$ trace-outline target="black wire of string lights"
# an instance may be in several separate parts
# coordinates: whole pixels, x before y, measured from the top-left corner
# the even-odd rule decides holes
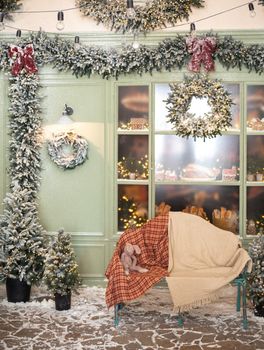
[[[254,0],[241,4],[233,7],[207,16],[202,18],[200,18],[191,22],[190,21],[165,27],[166,28],[160,28],[153,31],[163,30],[181,27],[189,25],[190,27],[190,32],[193,33],[196,31],[196,27],[195,23],[210,19],[215,17],[238,9],[247,6],[252,17],[256,15],[254,4],[258,1],[258,5],[264,6],[264,0]],[[86,6],[86,4],[75,7],[73,7],[60,10],[42,10],[36,11],[38,10],[26,11],[10,11],[10,13],[17,14],[22,14],[43,13],[57,13],[57,21],[56,28],[60,31],[64,29],[64,12],[75,10]],[[6,28],[13,29],[17,31],[16,36],[19,37],[21,36],[21,31],[36,33],[39,31],[25,28],[20,29],[20,28],[14,26],[8,25],[4,23],[4,14],[0,12],[0,31]],[[72,34],[63,33],[63,36],[67,36],[72,37]],[[57,32],[47,32],[45,33],[57,35]]]

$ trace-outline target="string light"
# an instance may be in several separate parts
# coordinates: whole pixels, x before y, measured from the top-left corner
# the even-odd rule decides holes
[[[4,20],[4,13],[2,12],[0,12],[0,31],[1,31],[5,29]]]
[[[136,14],[134,7],[133,0],[127,0],[127,17],[130,19],[134,19]]]
[[[80,43],[80,37],[79,36],[75,36],[74,41],[74,46],[76,50],[79,50],[81,46]]]
[[[57,21],[58,19],[56,26],[57,29],[59,30],[63,30],[65,26],[64,25],[64,15],[63,11],[59,11],[57,14]]]
[[[19,38],[20,38],[22,33],[20,29],[19,28],[16,32],[16,37]]]
[[[253,3],[251,1],[248,5],[249,11],[250,11],[250,15],[251,17],[255,17],[256,16],[256,12],[255,12]]]
[[[134,49],[138,49],[140,46],[138,39],[138,34],[134,34],[134,39],[132,45],[132,46]]]
[[[196,28],[195,23],[191,23],[190,26],[190,30],[191,34],[194,34],[196,30]]]
[[[246,6],[249,6],[249,2],[247,2],[237,6],[218,12],[199,19],[196,19],[195,22],[196,23],[210,19],[220,15],[228,13]],[[52,13],[57,12],[59,11],[57,10],[42,10],[40,11],[9,11],[10,14],[21,14],[40,13]],[[166,28],[160,28],[156,30],[163,30],[181,27],[192,24],[189,22],[183,22],[185,23],[175,24],[177,25],[166,26]],[[59,12],[63,12],[70,11],[83,8],[84,7],[86,7],[86,3],[77,7],[67,8],[60,11]],[[26,28],[22,28],[23,31],[32,32],[39,32],[36,30]],[[5,28],[15,29],[15,30],[19,29],[19,28],[5,24]],[[259,0],[257,4],[264,6],[264,0]],[[253,3],[257,2],[257,0],[254,0],[250,2],[253,6]],[[65,36],[72,37],[72,35],[68,34],[64,34]],[[49,32],[45,32],[48,34],[55,34],[57,33]],[[133,5],[133,9],[134,11],[134,7]],[[129,0],[127,0],[128,3]]]

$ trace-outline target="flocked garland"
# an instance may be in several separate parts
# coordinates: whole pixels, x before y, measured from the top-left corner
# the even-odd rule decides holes
[[[231,112],[232,100],[228,92],[219,80],[215,79],[209,79],[209,76],[196,74],[192,76],[185,76],[183,82],[170,84],[170,92],[166,102],[166,106],[168,110],[167,118],[173,129],[176,135],[183,137],[206,138],[212,138],[222,134],[222,132],[232,125],[232,119]],[[189,112],[191,102],[193,98],[206,99],[211,111],[199,116],[197,116]]]
[[[17,278],[30,284],[38,282],[42,277],[44,270],[45,249],[44,238],[44,230],[39,221],[38,212],[37,195],[40,184],[41,158],[40,152],[41,144],[41,124],[42,120],[40,112],[40,99],[38,95],[40,84],[38,75],[30,74],[23,68],[19,75],[15,77],[10,76],[9,80],[10,84],[9,88],[10,108],[9,106],[10,124],[10,132],[9,151],[10,165],[9,169],[10,179],[10,191],[6,196],[4,202],[5,206],[4,213],[0,221],[0,231],[1,241],[0,251],[4,245],[4,253],[1,258],[0,271],[0,280],[8,277]]]
[[[204,2],[203,0],[147,0],[145,6],[139,6],[135,5],[134,8],[135,14],[133,18],[129,18],[127,14],[127,1],[125,0],[76,0],[76,5],[79,6],[83,14],[94,19],[99,23],[103,23],[105,25],[118,32],[146,32],[166,27],[166,24],[174,25],[179,21],[188,20],[192,7],[201,8]]]
[[[85,162],[88,157],[88,143],[86,139],[77,134],[73,132],[62,132],[53,136],[48,142],[48,152],[53,162],[61,168],[65,169],[73,169],[77,166]],[[66,148],[71,147],[71,152]]]
[[[61,71],[71,71],[76,77],[85,76],[89,77],[93,74],[97,74],[105,78],[113,77],[117,79],[119,75],[130,74],[138,74],[151,73],[155,70],[157,71],[179,69],[186,65],[191,56],[186,47],[186,35],[178,35],[172,39],[166,39],[159,43],[156,47],[152,47],[141,45],[139,49],[135,49],[130,45],[116,49],[106,49],[99,46],[87,46],[82,44],[80,48],[76,48],[73,41],[57,37],[50,37],[42,31],[22,39],[18,44],[22,46],[32,41],[35,51],[36,62],[40,66],[49,63],[55,68]],[[260,44],[256,44],[246,45],[241,41],[229,36],[222,38],[215,36],[217,49],[213,55],[214,60],[218,60],[225,69],[234,68],[242,69],[244,66],[249,72],[254,71],[260,74],[264,73],[264,45]],[[10,44],[4,42],[0,42],[0,69],[9,69],[10,64],[7,52]]]

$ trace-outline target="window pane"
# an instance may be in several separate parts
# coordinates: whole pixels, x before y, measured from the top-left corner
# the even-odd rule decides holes
[[[156,185],[156,197],[155,201],[158,206],[162,201],[171,206],[171,211],[183,211],[196,214],[205,218],[220,228],[229,230],[235,233],[238,233],[238,221],[239,199],[239,186],[197,186],[189,185],[191,186],[181,185]]]
[[[148,129],[149,111],[149,90],[148,86],[118,86],[118,125],[119,129],[130,130]]]
[[[247,180],[250,181],[263,181],[264,161],[264,136],[260,135],[249,135],[251,136],[247,136]]]
[[[249,130],[264,130],[264,85],[251,85],[247,87],[247,126]]]
[[[155,140],[155,175],[156,181],[171,180],[175,180],[179,179],[189,181],[197,181],[224,180],[226,181],[238,179],[239,159],[239,136],[235,135],[231,135],[219,136],[213,139],[199,140],[187,139],[171,135],[156,135]]]
[[[256,186],[254,187],[248,187],[247,190],[247,234],[250,235],[254,235],[262,231],[263,233],[264,225],[264,187]]]
[[[144,135],[119,135],[118,140],[118,178],[129,179],[129,178],[136,179],[148,179],[148,136]]]
[[[234,103],[231,108],[232,118],[232,128],[237,129],[241,128],[240,127],[240,85],[238,84],[226,84],[225,82],[224,86],[231,96],[233,103]]]
[[[169,84],[156,84],[155,87],[155,130],[172,130],[171,124],[167,122],[166,116],[168,112],[165,101],[168,97],[170,91]],[[223,84],[227,90],[230,94],[234,103],[235,104],[231,107],[232,119],[232,128],[239,129],[240,125],[240,88],[239,84]]]
[[[143,225],[147,221],[148,215],[148,186],[144,185],[119,185],[118,188],[118,230],[122,231],[130,227],[139,227]]]

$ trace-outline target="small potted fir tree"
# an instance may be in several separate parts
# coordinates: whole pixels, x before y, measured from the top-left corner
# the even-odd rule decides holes
[[[252,242],[249,247],[249,254],[252,259],[253,263],[253,268],[251,273],[248,278],[248,293],[249,297],[252,302],[254,309],[254,314],[260,317],[264,317],[264,236],[262,232]]]
[[[57,237],[51,241],[49,249],[47,254],[45,263],[44,280],[48,288],[55,295],[55,306],[56,310],[67,310],[71,308],[71,292],[77,290],[77,288],[80,284],[80,277],[78,271],[78,265],[77,265],[73,249],[71,243],[71,237],[69,233],[65,233],[61,228],[58,233]]]

